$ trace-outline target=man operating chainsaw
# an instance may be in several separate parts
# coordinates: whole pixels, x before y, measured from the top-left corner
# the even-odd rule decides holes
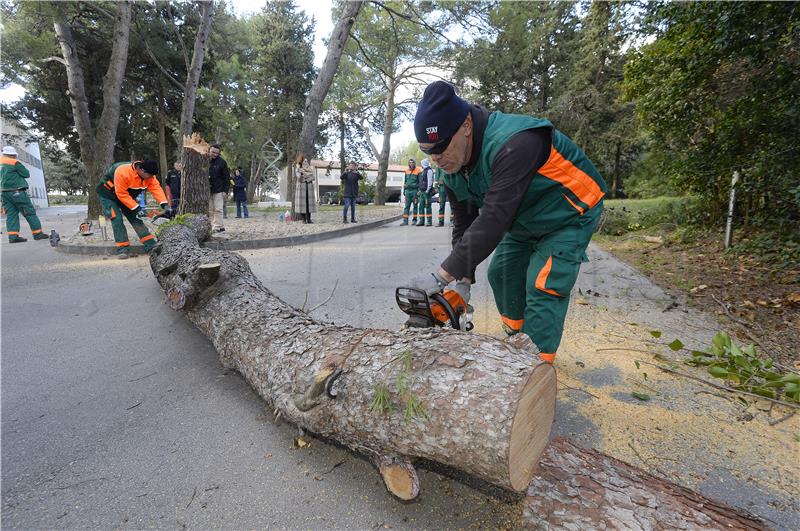
[[[581,263],[587,261],[585,251],[602,213],[606,184],[595,167],[578,146],[546,120],[528,116],[491,112],[458,97],[452,85],[438,80],[427,87],[417,109],[414,125],[419,147],[445,172],[444,185],[454,215],[451,252],[436,271],[412,279],[410,287],[435,295],[456,280],[455,289],[467,303],[477,266],[494,251],[488,276],[505,331],[510,335],[523,331],[535,344],[539,358],[553,364],[561,338],[571,290],[576,280]]]
[[[159,164],[154,160],[145,160],[141,161],[114,163],[96,187],[106,217],[110,219],[117,248],[116,253],[118,258],[125,259],[129,257],[129,242],[127,232],[123,222],[123,215],[129,221],[147,252],[155,246],[156,240],[139,216],[144,210],[137,201],[138,196],[149,191],[160,204],[162,211],[160,215],[171,217],[172,211],[157,178]]]

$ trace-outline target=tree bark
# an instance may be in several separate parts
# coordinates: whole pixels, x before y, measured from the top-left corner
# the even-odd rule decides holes
[[[207,41],[213,18],[213,0],[201,0],[201,22],[196,35],[191,65],[187,73],[184,96],[182,106],[181,118],[178,139],[178,156],[181,155],[182,138],[192,135],[192,126],[197,88],[203,64]]]
[[[616,459],[593,450],[581,449],[563,438],[552,441],[543,454],[524,501],[523,522],[526,528],[539,529],[726,529],[752,530],[768,528],[760,519],[743,511],[713,501],[693,491],[652,475]]]
[[[765,529],[764,523],[746,512],[714,502],[693,491],[654,476],[597,451],[580,448],[561,438],[546,444],[555,403],[555,371],[548,365],[530,363],[530,341],[522,333],[507,341],[481,335],[441,329],[393,331],[336,326],[319,322],[278,299],[253,275],[245,259],[235,253],[201,248],[198,242],[208,238],[211,228],[207,216],[194,216],[180,224],[164,228],[149,263],[172,308],[182,311],[213,343],[224,366],[238,370],[279,415],[305,429],[340,442],[372,459],[388,490],[403,500],[414,499],[421,486],[412,462],[416,457],[433,460],[513,491],[525,491],[521,527],[536,529]],[[377,411],[375,391],[383,385],[395,410]],[[406,421],[401,409],[415,396],[425,410]],[[397,392],[402,377],[406,393]]]
[[[122,1],[117,3],[112,51],[103,84],[103,109],[97,125],[97,130],[93,131],[85,90],[85,84],[82,66],[77,51],[76,43],[72,29],[63,12],[54,19],[54,27],[62,52],[67,73],[68,89],[76,129],[78,133],[81,159],[86,174],[89,191],[88,218],[97,218],[101,210],[98,195],[91,192],[103,174],[112,164],[120,110],[120,96],[127,60],[131,19],[131,5],[129,1]]]
[[[376,182],[375,205],[385,205],[385,193],[388,170],[388,166],[391,147],[391,137],[393,126],[395,107],[395,94],[397,86],[395,79],[389,78],[385,103],[386,107],[382,149],[378,160],[379,166]]]
[[[331,35],[325,60],[306,100],[303,120],[298,147],[298,151],[312,158],[318,127],[318,121],[323,102],[328,92],[338,67],[345,44],[349,36],[349,32],[353,25],[362,6],[362,1],[350,0],[345,2],[343,10],[339,20]]]
[[[238,254],[199,247],[198,240],[207,239],[210,229],[206,216],[196,216],[183,225],[170,226],[161,233],[159,246],[151,257],[151,265],[171,307],[179,309],[215,344],[223,364],[240,372],[261,397],[268,401],[283,417],[309,431],[337,441],[369,457],[379,469],[389,489],[403,499],[412,499],[419,487],[411,460],[418,458],[444,463],[507,489],[523,492],[527,487],[546,443],[555,409],[555,372],[551,366],[532,360],[531,341],[521,334],[516,341],[526,340],[525,344],[445,329],[413,329],[395,331],[336,326],[320,322],[279,300],[253,275],[245,259]],[[202,269],[203,264],[218,271],[212,278]]]
[[[179,214],[207,214],[209,210],[210,189],[208,180],[209,162],[208,151],[209,145],[196,133],[189,137],[184,137],[182,144],[182,150],[183,170],[181,174],[181,198],[179,208]]]

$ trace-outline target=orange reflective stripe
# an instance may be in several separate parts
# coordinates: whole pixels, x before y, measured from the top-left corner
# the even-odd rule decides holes
[[[514,331],[521,331],[524,321],[523,319],[518,320],[514,320],[502,315],[501,316],[501,321]]]
[[[141,238],[140,237],[140,242],[142,242],[142,243],[150,240],[154,238],[154,235],[150,234],[146,236]]]
[[[539,173],[544,176],[560,183],[571,191],[582,202],[592,208],[603,198],[604,194],[597,183],[588,175],[576,166],[570,161],[566,159],[553,147],[551,147],[551,154],[546,164],[539,169]]]
[[[6,232],[10,235],[17,235],[20,233],[18,232],[10,231]]]
[[[585,209],[573,202],[567,195],[562,193],[563,197],[577,210],[582,214],[585,212]]]
[[[0,164],[15,165],[18,161],[16,158],[8,157],[1,157],[0,160]]]
[[[116,245],[118,247],[125,247],[130,245],[131,244],[127,241],[125,242],[117,242]]]
[[[539,356],[540,359],[548,363],[553,363],[555,359],[556,355],[556,353],[540,353]]]
[[[545,264],[540,271],[536,279],[535,283],[535,287],[541,291],[560,297],[561,295],[554,290],[546,288],[546,281],[552,267],[552,256],[550,256]]]
[[[42,232],[42,229],[38,229],[36,230],[32,230],[32,234],[37,234]]]
[[[408,214],[402,214],[404,215],[401,217],[406,218],[410,217],[408,215]]]

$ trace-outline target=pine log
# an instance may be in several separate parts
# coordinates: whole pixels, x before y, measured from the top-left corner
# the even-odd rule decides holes
[[[523,492],[529,483],[540,455],[545,448],[554,415],[556,384],[553,367],[532,360],[531,344],[519,345],[482,335],[443,329],[411,329],[399,331],[363,329],[320,322],[277,298],[253,275],[245,259],[236,253],[202,248],[197,243],[207,238],[211,228],[206,216],[193,216],[179,224],[164,226],[150,264],[172,307],[181,310],[213,343],[224,366],[239,371],[256,391],[287,420],[308,431],[336,441],[367,456],[379,470],[389,491],[402,499],[413,499],[420,489],[412,461],[419,458],[448,465],[508,490]]]
[[[208,153],[209,145],[196,133],[189,136],[184,136],[183,141],[182,160],[183,168],[181,176],[181,194],[178,214],[207,214],[209,210],[209,203],[210,191],[208,178],[209,174],[209,158]]]
[[[555,439],[548,446],[541,458],[524,502],[522,520],[525,527],[535,529],[633,529],[666,530],[677,529],[710,530],[726,529],[749,530],[769,529],[762,520],[746,512],[709,499],[696,492],[655,476],[597,451],[579,448],[565,439]]]
[[[224,366],[238,370],[265,400],[285,418],[314,433],[338,441],[369,457],[378,469],[389,492],[403,500],[415,499],[421,486],[412,462],[416,457],[437,462],[513,491],[526,491],[520,525],[535,529],[767,529],[764,522],[743,510],[729,507],[599,452],[579,447],[558,438],[544,448],[553,416],[556,377],[550,365],[529,366],[529,344],[502,341],[476,334],[443,330],[407,331],[364,330],[321,323],[279,300],[254,277],[245,259],[234,253],[200,248],[198,242],[207,238],[212,228],[206,216],[196,216],[165,228],[149,262],[171,305],[185,312],[188,318],[212,340]],[[404,420],[400,406],[409,398],[390,393],[397,409],[385,415],[371,409],[375,386],[382,383],[395,392],[402,352],[413,352],[410,390],[424,406],[427,415]]]

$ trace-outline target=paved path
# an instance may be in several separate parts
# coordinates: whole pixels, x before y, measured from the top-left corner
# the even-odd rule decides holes
[[[142,528],[146,527],[303,528],[323,529],[517,527],[520,507],[429,471],[421,472],[422,494],[417,502],[407,505],[396,502],[385,491],[372,465],[339,448],[313,440],[310,450],[291,449],[294,428],[267,422],[263,403],[237,374],[223,371],[213,348],[187,321],[161,303],[163,296],[143,256],[126,261],[56,254],[44,241],[2,247],[2,515],[4,528]],[[334,295],[312,315],[316,318],[367,327],[399,328],[404,319],[393,303],[393,288],[408,278],[435,265],[447,253],[450,228],[399,227],[394,225],[357,235],[304,246],[242,252],[263,282],[289,303],[311,307]],[[741,493],[783,503],[777,508],[754,507],[783,529],[797,528],[797,506],[774,493],[757,489],[738,491],[736,479],[727,483],[729,491],[701,485],[705,492],[747,507]],[[565,434],[588,444],[602,439],[600,424],[580,409],[581,405],[561,391],[554,434]],[[604,305],[613,306],[619,292],[608,277],[587,267],[580,289],[596,288]],[[492,301],[486,284],[480,283],[474,293],[476,305],[488,307]],[[584,374],[601,382],[619,377],[603,368]],[[573,358],[560,358],[559,372],[574,367]],[[656,292],[640,299],[642,307],[661,295]],[[610,257],[600,255],[606,267],[619,268]],[[598,307],[576,306],[579,311],[596,311]]]

